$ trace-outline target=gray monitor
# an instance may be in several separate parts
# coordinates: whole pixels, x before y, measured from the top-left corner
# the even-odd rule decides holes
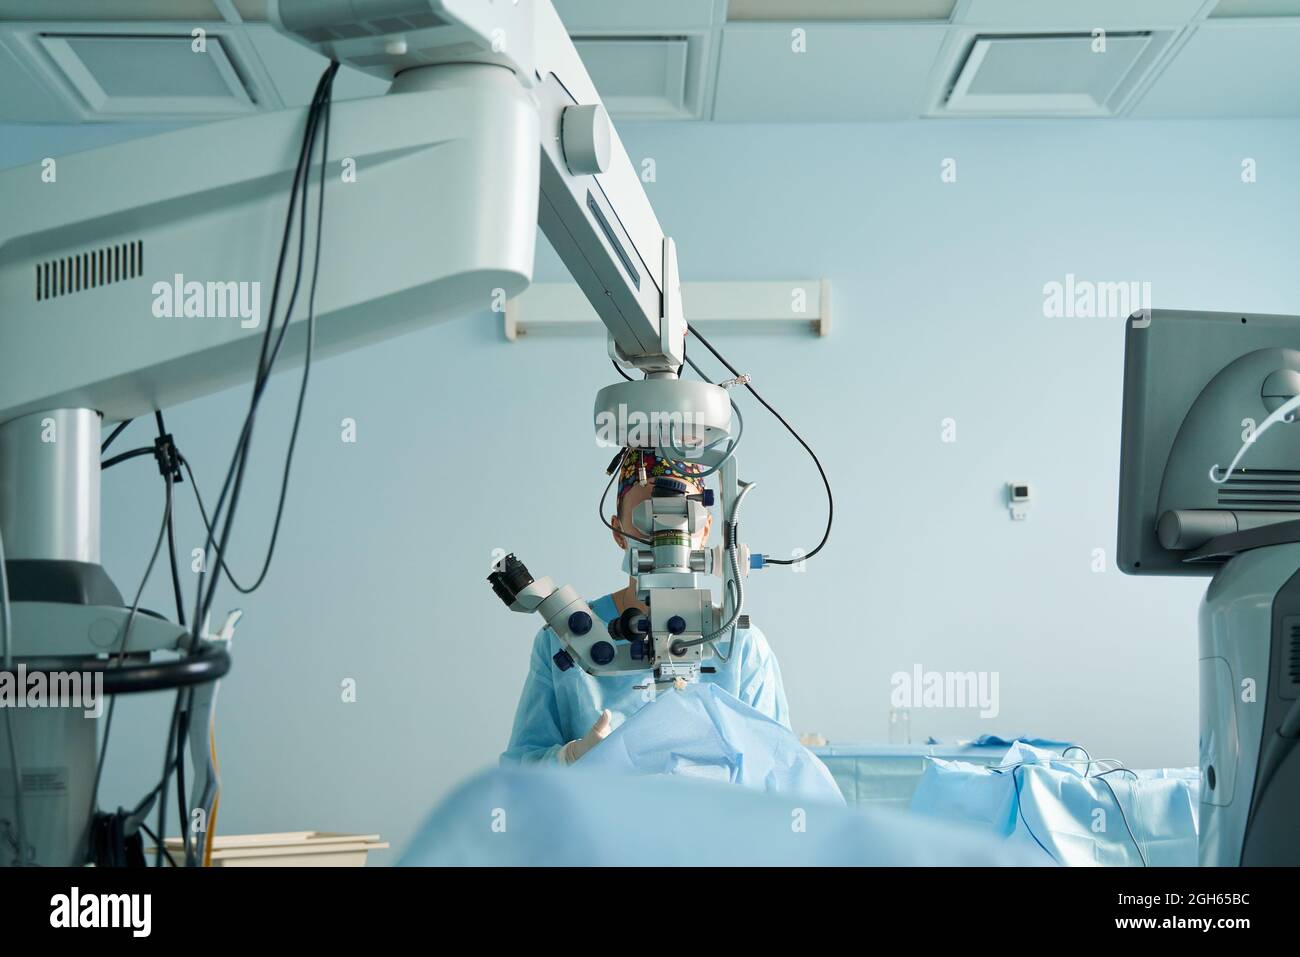
[[[1126,322],[1126,335],[1117,563],[1126,574],[1211,575],[1232,551],[1214,547],[1232,536],[1300,519],[1300,424],[1280,422],[1260,435],[1233,472],[1222,480],[1249,431],[1300,390],[1300,317],[1271,315],[1155,310],[1145,317],[1138,313]]]

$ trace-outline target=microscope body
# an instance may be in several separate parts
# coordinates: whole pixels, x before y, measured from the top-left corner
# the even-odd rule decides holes
[[[693,542],[705,529],[712,492],[688,494],[685,484],[671,479],[656,479],[651,498],[636,506],[631,517],[635,535],[646,537],[648,544],[628,538],[629,570],[637,582],[637,598],[649,611],[648,618],[635,610],[619,620],[618,631],[633,643],[642,642],[636,653],[647,655],[657,683],[697,680],[706,660],[712,657],[712,649],[699,639],[717,629],[720,612],[712,603],[712,593],[701,579],[713,572],[715,557],[713,550],[693,547]]]
[[[638,674],[657,685],[697,681],[702,673],[711,673],[712,646],[701,639],[719,628],[725,610],[715,606],[706,578],[721,573],[725,557],[723,547],[693,548],[693,542],[705,528],[712,493],[689,493],[682,482],[659,478],[651,497],[633,509],[633,533],[645,542],[628,539],[628,567],[637,584],[637,597],[649,614],[634,606],[604,626],[572,586],[556,586],[550,578],[535,579],[513,554],[507,555],[488,579],[498,595],[511,610],[526,613],[539,612],[563,646],[553,659],[562,671],[576,665],[595,677]]]

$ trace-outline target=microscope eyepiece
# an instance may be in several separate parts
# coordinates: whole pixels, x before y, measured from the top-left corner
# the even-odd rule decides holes
[[[497,596],[508,606],[513,605],[519,592],[528,587],[534,580],[525,565],[510,553],[502,561],[500,570],[492,572],[487,579]]]

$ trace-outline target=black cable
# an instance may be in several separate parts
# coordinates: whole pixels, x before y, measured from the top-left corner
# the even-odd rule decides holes
[[[621,472],[622,464],[632,449],[625,447],[616,458],[618,464],[616,468],[611,464],[610,480],[605,487],[598,505],[598,516],[603,524],[613,532],[643,544],[652,545],[653,543],[626,530],[616,528],[605,518],[604,509],[609,490]]]
[[[182,839],[186,866],[192,866],[190,839],[190,831],[187,812],[187,802],[185,784],[185,744],[188,736],[190,723],[190,708],[193,696],[191,689],[178,690],[178,697],[184,696],[185,700],[181,707],[181,728],[176,741],[175,763],[177,779],[177,804],[179,819],[179,833]]]
[[[157,841],[158,851],[156,855],[155,866],[161,866],[161,854],[165,837],[165,826],[170,775],[174,765],[173,750],[180,720],[180,707],[183,690],[177,689],[164,756],[164,764],[160,783],[158,788],[159,794],[157,825],[158,833]]]
[[[180,578],[175,536],[174,510],[169,508],[167,519],[167,532],[169,560],[177,617],[177,624],[184,628],[186,624],[184,609],[183,595]],[[167,433],[161,411],[155,410],[155,417],[160,439],[166,437]]]
[[[174,521],[169,521],[167,530],[173,590],[177,609],[177,624],[183,628],[186,624],[183,608],[183,598],[179,574],[175,538]]]
[[[318,276],[328,142],[330,89],[338,64],[331,64],[318,85],[318,94],[309,113],[303,148],[291,192],[290,205],[272,299],[271,310],[254,388],[254,395],[235,454],[239,466],[217,553],[218,560],[231,583],[240,591],[254,591],[264,580],[272,560],[286,500],[289,476],[304,403],[314,342],[314,301]],[[309,165],[322,101],[326,112],[322,148],[320,191],[312,282],[309,295],[308,338],[303,372],[271,540],[262,570],[254,584],[246,590],[235,580],[224,560],[250,445],[256,410],[290,323],[301,279],[307,229],[306,206],[310,176],[304,174]],[[194,863],[187,817],[184,779],[185,745],[191,717],[192,693],[181,689],[176,696],[164,759],[158,817],[158,845],[161,855],[165,831],[166,807],[171,770],[174,766],[177,776],[177,804],[181,836],[187,865]],[[299,228],[299,251],[296,273],[280,333],[268,359],[265,348],[275,319],[275,309],[301,176],[301,216]],[[191,480],[208,535],[204,550],[214,547],[215,521],[219,519],[230,480],[229,470],[213,523],[209,523],[190,466],[183,456],[178,456]],[[202,597],[202,579],[196,599],[196,626],[207,617],[220,575],[214,575],[206,601]]]
[[[101,454],[106,451],[112,443],[134,420],[128,419],[117,425],[106,439],[101,443]]]
[[[254,584],[245,590],[235,581],[226,568],[226,573],[236,588],[246,593],[257,589],[265,579],[273,557],[287,494],[287,490],[305,398],[314,346],[314,303],[319,272],[320,244],[323,228],[323,206],[330,124],[329,93],[327,89],[322,138],[321,166],[312,278],[308,296],[307,338],[303,372],[282,479],[279,501],[268,551],[262,570]],[[190,837],[184,792],[184,744],[191,720],[192,692],[178,692],[180,732],[176,741],[177,794],[181,832],[187,866],[193,863]],[[297,287],[296,283],[280,338],[272,352],[270,363],[274,363],[289,322]],[[305,214],[300,229],[300,238],[307,234]],[[309,176],[303,185],[304,211]],[[163,786],[165,795],[167,776],[164,772]],[[219,560],[224,565],[224,559],[219,555]],[[163,817],[160,813],[160,828]]]
[[[216,548],[218,556],[226,554],[243,483],[256,413],[290,320],[301,278],[302,265],[305,258],[306,210],[307,193],[310,177],[308,172],[321,112],[328,118],[334,77],[338,69],[338,63],[331,63],[321,76],[308,113],[301,151],[290,192],[290,199],[272,291],[270,317],[264,335],[249,409],[212,517],[212,527],[204,547],[205,554]],[[288,248],[296,209],[302,210],[299,240],[299,252],[294,283],[280,334],[273,349],[268,353]],[[205,594],[202,587],[205,570],[200,570],[193,626],[199,629],[210,611],[220,577],[214,574]],[[216,526],[222,523],[224,511],[224,523],[218,542],[213,539]],[[323,193],[325,185],[324,170],[327,157],[323,157],[320,189]],[[298,199],[301,188],[301,207]],[[319,230],[316,243],[319,249]]]
[[[825,529],[820,542],[809,552],[797,559],[783,560],[764,557],[765,564],[786,565],[795,565],[812,557],[819,553],[827,542],[832,528],[834,507],[833,494],[825,471],[816,454],[802,437],[747,381],[745,387],[763,407],[771,413],[801,445],[812,459],[824,484],[828,500],[828,517]],[[689,327],[688,332],[698,338],[710,353],[735,376],[739,378],[742,374],[723,357],[694,327]]]
[[[264,336],[249,410],[211,523],[203,516],[208,535],[204,551],[214,548],[215,530],[230,491],[229,506],[216,554],[230,581],[239,588],[224,561],[249,451],[256,412],[290,321],[300,285],[307,227],[306,208],[309,181],[308,168],[322,105],[326,106],[326,129],[329,123],[328,102],[338,64],[333,62],[321,77],[307,120],[307,128],[290,192],[290,201],[272,295],[270,316]],[[177,770],[178,808],[187,864],[192,861],[184,798],[184,743],[188,733],[191,695],[187,690],[178,690],[171,719],[161,781],[153,793],[160,794],[156,862],[159,866],[164,849],[166,809],[171,771]],[[272,538],[264,568],[250,591],[260,586],[269,568],[287,492],[288,477],[301,416],[314,336],[314,293],[319,264],[320,230],[318,221],[314,269],[308,321],[308,345],[303,376]],[[279,337],[268,358],[267,348],[275,322],[276,306],[296,207],[303,210],[299,230],[299,251],[295,276]],[[219,576],[214,576],[205,600],[200,572],[194,619],[196,630],[209,613]],[[321,195],[317,219],[322,215],[328,136],[326,131],[321,164]],[[192,469],[178,452],[177,460],[183,464],[194,485]],[[170,521],[172,478],[168,474],[168,517]],[[179,579],[174,560],[174,536],[172,532],[174,574],[179,601]],[[197,653],[199,642],[191,642],[190,654]],[[158,417],[160,432],[164,429],[160,413]],[[196,499],[203,507],[195,484]],[[299,207],[299,184],[301,183],[301,203]],[[183,624],[183,613],[177,615]]]
[[[162,843],[147,825],[141,822],[140,827],[151,839],[155,841],[156,846],[161,847]],[[165,849],[163,849],[168,861],[172,867],[177,867],[175,860],[171,856],[170,852]]]
[[[611,363],[618,374],[628,381],[634,381],[615,360],[611,358]]]
[[[101,470],[107,469],[128,460],[146,455],[153,455],[156,447],[150,446],[133,449],[119,454],[101,462]]]
[[[204,529],[210,535],[215,535],[201,492],[191,466],[184,456],[180,455],[179,460],[189,479],[189,483],[195,497]],[[233,575],[223,555],[214,548],[220,569],[234,588],[245,594],[250,593],[252,589],[241,584]]]
[[[250,403],[213,513],[212,522],[204,548],[205,555],[211,551],[219,537],[218,554],[225,554],[230,530],[229,516],[224,530],[218,537],[216,530],[230,494],[232,511],[237,505],[248,445],[267,370],[266,361],[270,339],[274,328],[283,272],[309,146],[314,129],[321,92],[329,73],[327,69],[318,82],[307,116],[303,139],[289,195],[289,202],[275,275],[268,322],[263,335]],[[203,586],[206,568],[200,569],[193,624],[195,628],[201,628],[212,599],[204,597]],[[209,586],[209,593],[215,593],[215,582]],[[300,255],[298,266],[299,270],[303,261]]]
[[[293,422],[286,454],[278,503],[267,554],[257,580],[247,590],[240,588],[241,592],[247,593],[256,590],[264,581],[273,559],[285,506],[292,465],[303,412],[314,350],[315,330],[314,306],[319,270],[323,217],[326,171],[329,142],[331,92],[327,90],[324,113],[315,241],[312,268],[312,277],[308,295],[307,336],[303,369]],[[278,342],[272,354],[272,363],[280,348]],[[281,342],[288,327],[287,320],[281,331]],[[305,201],[308,182],[304,182],[303,193]],[[305,233],[305,219],[300,233]]]
[[[182,455],[180,461],[189,478],[189,483],[194,493],[196,501],[204,527],[210,536],[215,534],[207,513],[198,485],[188,460]],[[236,580],[225,561],[224,556],[218,550],[216,554],[221,570],[234,587],[244,593],[248,591]]]
[[[182,695],[186,700],[181,730],[177,737],[175,759],[177,779],[177,804],[180,826],[180,833],[184,842],[185,860],[187,867],[191,864],[190,846],[187,829],[184,768],[185,752],[185,742],[188,732],[189,719],[188,704],[193,693],[187,689],[177,690],[178,706]],[[175,539],[174,509],[169,508],[167,522],[168,553],[178,624],[185,628],[185,614]],[[155,410],[155,418],[159,438],[165,440],[168,435],[161,410]],[[168,858],[175,867],[175,862],[168,853]]]
[[[124,627],[121,643],[117,653],[120,663],[125,654],[131,628],[138,612],[142,594],[156,562],[171,516],[173,502],[171,478],[169,474],[165,478],[166,490],[164,514],[154,547],[134,598],[131,609]],[[109,705],[104,734],[96,764],[94,783],[92,788],[90,813],[92,817],[98,805],[98,794],[117,698],[113,697]]]

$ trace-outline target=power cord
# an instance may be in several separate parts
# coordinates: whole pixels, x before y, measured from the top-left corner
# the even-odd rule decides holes
[[[308,112],[302,145],[290,193],[290,199],[273,286],[268,323],[263,338],[250,405],[212,516],[212,527],[204,546],[205,555],[215,549],[218,555],[226,554],[243,483],[257,410],[291,319],[301,279],[307,229],[306,214],[310,163],[322,115],[326,130],[326,145],[322,153],[319,210],[323,211],[329,116],[333,81],[339,65],[331,62],[320,78]],[[286,259],[295,216],[299,210],[301,215],[296,273],[279,335],[273,348],[271,344]],[[199,586],[192,626],[200,629],[212,607],[220,576],[215,574],[203,593],[205,569],[199,572]],[[314,334],[314,314],[309,308],[308,325],[309,346]],[[300,414],[309,364],[304,362],[304,384],[300,390],[298,416]],[[316,242],[316,262],[318,267],[321,228],[318,222]],[[254,587],[261,584],[270,560],[269,552],[268,559]],[[281,490],[286,488],[291,453],[286,458],[286,473]],[[218,525],[223,526],[219,537],[214,534]],[[313,299],[316,277],[314,273],[312,283]]]
[[[834,504],[832,491],[825,471],[818,457],[809,445],[781,414],[774,409],[754,388],[747,377],[743,375],[715,349],[709,341],[694,327],[689,327],[688,332],[700,341],[711,354],[738,379],[760,404],[776,418],[804,449],[812,459],[824,484],[828,501],[828,516],[825,530],[819,543],[809,552],[797,559],[782,560],[764,557],[764,563],[778,565],[795,565],[818,554],[828,541],[833,523]]]
[[[164,513],[157,537],[149,560],[134,597],[117,653],[119,664],[124,659],[131,629],[138,613],[143,592],[153,570],[164,539],[171,516],[173,500],[171,476],[165,476],[166,492]],[[111,733],[117,699],[115,695],[110,701],[106,719],[104,735],[101,742],[91,794],[90,814],[93,818],[98,806],[98,796],[106,754]]]

